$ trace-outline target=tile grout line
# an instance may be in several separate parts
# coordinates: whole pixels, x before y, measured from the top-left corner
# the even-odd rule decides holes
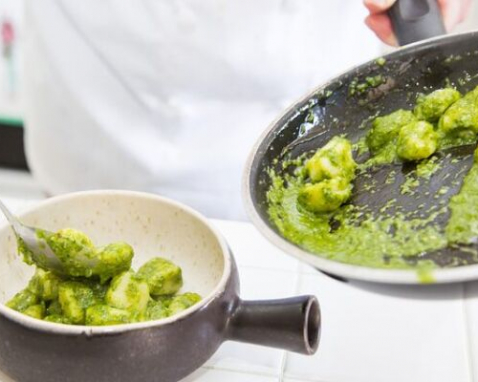
[[[304,377],[296,376],[292,375],[294,376],[289,377],[295,381],[302,382],[331,382],[330,380],[316,379],[315,379],[308,377]]]
[[[295,274],[298,272],[289,269],[283,268],[273,268],[264,266],[260,266],[247,264],[241,264],[239,261],[237,265],[238,265],[239,269],[244,268],[256,270],[260,270],[267,271],[284,273],[291,274]]]
[[[288,353],[287,351],[283,351],[283,353],[281,357],[280,366],[280,368],[278,382],[284,382],[285,374],[284,376]]]
[[[472,332],[468,312],[468,300],[467,295],[468,287],[468,283],[462,283],[462,303],[463,317],[465,333],[466,360],[468,365],[468,373],[470,382],[475,382],[474,370],[473,359],[473,355]]]
[[[251,375],[255,376],[268,377],[272,378],[276,376],[277,375],[273,372],[269,373],[265,371],[258,371],[240,370],[232,368],[224,367],[219,367],[207,365],[203,365],[199,369],[223,371],[228,372],[240,374]]]
[[[296,264],[296,269],[295,273],[296,275],[294,289],[294,295],[298,295],[300,291],[301,281],[301,270],[302,266],[299,260]],[[280,367],[279,382],[284,382],[285,376],[285,371],[287,363],[288,353],[287,351],[284,351],[283,355],[282,355]]]

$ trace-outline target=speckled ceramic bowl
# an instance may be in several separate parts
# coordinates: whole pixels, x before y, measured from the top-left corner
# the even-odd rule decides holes
[[[315,297],[305,296],[275,301],[245,302],[238,297],[239,287],[237,268],[227,244],[203,216],[183,205],[154,195],[122,191],[97,191],[71,194],[49,199],[20,217],[24,223],[54,231],[66,227],[82,230],[98,245],[121,240],[130,243],[135,249],[134,268],[153,257],[162,256],[170,259],[182,267],[185,284],[182,290],[196,292],[204,296],[201,302],[175,316],[160,320],[141,323],[102,327],[72,326],[46,322],[25,316],[0,304],[0,369],[18,381],[116,381],[176,381],[187,375],[204,363],[225,340],[235,340],[283,348],[305,354],[313,354],[318,346],[320,322],[319,306]],[[5,222],[0,231],[0,303],[6,301],[25,286],[34,271],[33,267],[25,265],[17,254],[14,236]]]

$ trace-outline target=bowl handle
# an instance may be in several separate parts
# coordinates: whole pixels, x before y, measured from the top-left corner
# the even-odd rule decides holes
[[[310,355],[316,353],[320,337],[321,316],[318,300],[313,296],[307,295],[283,299],[259,301],[239,301],[232,313],[227,330],[227,339],[231,340],[279,348],[303,354]]]

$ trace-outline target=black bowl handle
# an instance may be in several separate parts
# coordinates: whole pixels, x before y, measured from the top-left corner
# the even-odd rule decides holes
[[[397,0],[395,4],[389,9],[389,14],[395,34],[400,45],[405,45],[410,43],[445,34],[446,32],[441,13],[437,0]]]
[[[237,341],[278,348],[308,355],[314,354],[318,346],[320,335],[321,320],[319,303],[315,296],[299,296],[291,298],[277,300],[255,301],[239,301],[232,314],[227,330],[227,339]]]

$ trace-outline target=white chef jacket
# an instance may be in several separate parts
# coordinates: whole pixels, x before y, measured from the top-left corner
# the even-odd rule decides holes
[[[244,215],[241,198],[241,175],[246,158],[258,136],[287,105],[328,78],[379,54],[380,44],[363,23],[366,11],[360,0],[26,0],[25,63],[24,84],[27,158],[33,174],[50,194],[97,188],[142,190],[170,197],[183,202],[211,217],[242,219]]]

